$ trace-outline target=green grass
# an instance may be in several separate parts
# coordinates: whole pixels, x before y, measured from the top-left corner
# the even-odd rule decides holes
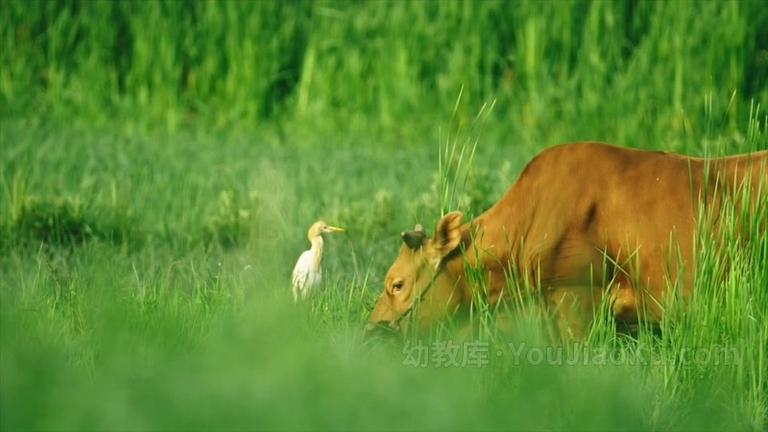
[[[768,13],[760,2],[484,2],[480,3],[290,2],[30,2],[0,0],[0,325],[0,427],[4,429],[486,429],[623,430],[656,429],[765,430],[768,426],[768,240],[764,232],[768,202],[747,220],[747,242],[736,239],[739,208],[725,209],[723,239],[700,235],[695,296],[687,306],[670,299],[661,336],[643,328],[635,339],[616,335],[610,318],[600,318],[583,346],[554,352],[541,328],[542,312],[524,300],[516,307],[515,332],[501,336],[491,324],[497,312],[479,305],[470,337],[446,324],[425,338],[364,344],[361,330],[399,246],[399,233],[420,221],[431,231],[440,213],[458,208],[474,216],[501,197],[533,154],[556,143],[588,139],[696,155],[723,155],[768,148],[768,44]],[[319,217],[348,229],[327,241],[324,289],[304,305],[293,305],[288,282],[294,261],[306,247],[305,230]],[[488,364],[441,367],[440,354],[455,349],[488,349]],[[591,360],[567,364],[577,353]],[[702,361],[707,352],[723,361]]]

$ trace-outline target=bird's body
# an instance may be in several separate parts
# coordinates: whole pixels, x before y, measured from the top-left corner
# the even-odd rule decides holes
[[[292,275],[292,290],[294,301],[297,302],[306,298],[314,288],[316,288],[322,282],[322,268],[321,264],[322,260],[324,241],[322,235],[324,233],[340,232],[344,229],[327,225],[325,222],[319,221],[312,225],[308,232],[308,238],[311,244],[311,248],[303,252],[300,256],[294,268]]]
[[[322,269],[320,264],[322,259],[322,247],[323,242],[322,237],[318,236],[318,241],[312,243],[312,247],[301,254],[294,268],[292,276],[293,293],[294,301],[301,299],[305,299],[312,289],[320,284],[322,280]]]

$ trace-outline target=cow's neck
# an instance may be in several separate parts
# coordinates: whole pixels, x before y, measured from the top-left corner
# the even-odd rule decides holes
[[[527,237],[527,232],[530,228],[530,216],[531,208],[526,205],[527,200],[521,199],[522,192],[516,185],[500,202],[476,218],[471,223],[473,232],[473,236],[476,240],[475,249],[483,255],[477,258],[481,261],[479,264],[489,261],[499,261],[503,263],[519,259],[524,238]]]
[[[510,268],[518,268],[520,264],[518,261],[521,257],[520,249],[525,232],[526,227],[521,224],[516,214],[511,214],[503,208],[494,207],[463,226],[463,239],[465,254],[453,268],[454,272],[461,272],[467,281],[469,275],[465,273],[471,268],[481,268],[485,270],[486,281],[487,285],[483,290],[487,295],[487,300],[492,303],[499,299],[508,283],[507,279]],[[464,290],[471,296],[471,291],[480,287],[470,287],[465,285]]]

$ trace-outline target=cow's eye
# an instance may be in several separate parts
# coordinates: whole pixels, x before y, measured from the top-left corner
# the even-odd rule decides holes
[[[393,282],[392,287],[394,292],[398,292],[399,291],[403,288],[404,282],[403,280],[397,280]]]

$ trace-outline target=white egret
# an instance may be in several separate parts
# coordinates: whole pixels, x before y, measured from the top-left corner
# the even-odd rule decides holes
[[[311,244],[311,248],[303,252],[300,256],[294,268],[292,275],[292,290],[295,303],[300,299],[305,299],[311,290],[320,284],[322,277],[322,272],[321,263],[323,252],[323,233],[327,233],[344,232],[342,228],[331,226],[323,221],[316,221],[310,228],[308,232],[308,238]]]

